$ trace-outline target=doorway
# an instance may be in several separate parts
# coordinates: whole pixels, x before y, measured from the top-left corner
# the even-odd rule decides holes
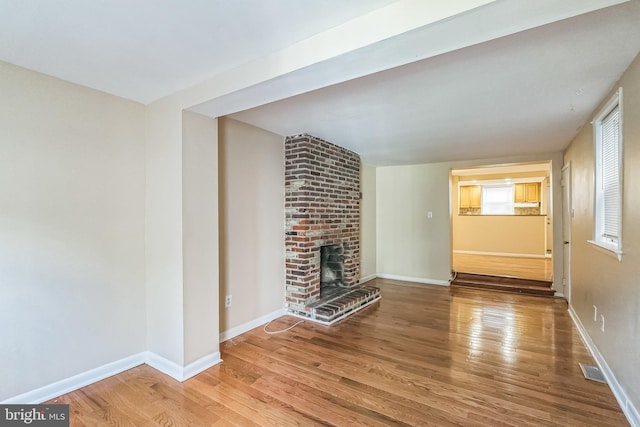
[[[551,202],[551,161],[542,162],[486,166],[451,170],[452,241],[452,271],[495,276],[502,276],[551,282],[553,278],[552,236],[550,232],[553,220]]]

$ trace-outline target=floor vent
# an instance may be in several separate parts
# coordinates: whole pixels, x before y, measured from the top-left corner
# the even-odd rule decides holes
[[[606,379],[602,373],[599,367],[587,365],[580,363],[579,364],[585,378],[589,380],[603,383],[607,383]]]

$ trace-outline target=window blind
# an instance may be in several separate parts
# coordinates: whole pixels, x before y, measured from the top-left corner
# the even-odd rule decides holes
[[[602,121],[602,154],[602,191],[604,202],[603,235],[605,238],[617,241],[619,237],[620,209],[620,179],[619,156],[619,108],[615,107]]]
[[[514,193],[513,195],[514,188],[512,184],[508,186],[490,187],[483,186],[482,205],[482,214],[492,214],[496,215],[509,214],[514,214]]]

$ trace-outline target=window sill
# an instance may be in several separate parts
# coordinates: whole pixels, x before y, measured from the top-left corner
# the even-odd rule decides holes
[[[591,244],[595,249],[608,255],[617,258],[618,261],[621,262],[623,253],[622,251],[612,246],[605,243],[592,240],[586,241]]]

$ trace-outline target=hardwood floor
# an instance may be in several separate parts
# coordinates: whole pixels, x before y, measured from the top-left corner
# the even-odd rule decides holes
[[[380,286],[383,295],[380,302],[331,327],[305,322],[282,334],[268,335],[258,328],[221,344],[223,363],[181,383],[143,365],[56,399],[57,403],[71,404],[71,426],[192,426],[227,425],[310,426],[317,425],[356,426],[621,426],[628,425],[608,386],[583,379],[578,363],[594,364],[571,321],[564,300],[468,290],[454,291],[447,287],[423,285],[398,286],[399,282],[377,279],[373,284]],[[299,320],[286,315],[270,324],[269,330],[283,329]]]
[[[553,273],[553,264],[551,258],[534,258],[512,257],[468,254],[460,253],[453,253],[452,258],[453,270],[461,272],[514,277],[528,279],[552,281]]]

